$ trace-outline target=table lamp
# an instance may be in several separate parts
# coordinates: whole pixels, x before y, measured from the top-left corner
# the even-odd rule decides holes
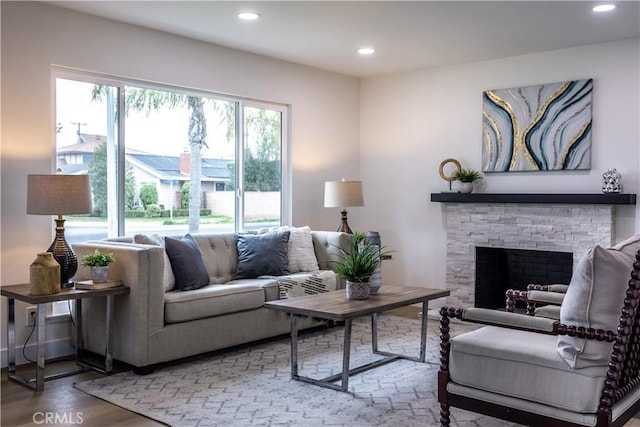
[[[338,207],[342,208],[341,215],[341,224],[337,231],[353,234],[347,222],[347,207],[353,207],[364,206],[362,185],[362,181],[346,181],[344,178],[340,181],[331,181],[325,182],[324,201],[324,207]]]
[[[89,175],[58,175],[28,175],[27,190],[27,214],[46,215],[57,215],[56,221],[56,235],[47,252],[52,252],[53,256],[60,265],[60,273],[61,287],[72,287],[74,282],[70,281],[77,271],[77,258],[75,253],[66,241],[64,233],[64,214],[74,214],[91,213],[92,209]]]

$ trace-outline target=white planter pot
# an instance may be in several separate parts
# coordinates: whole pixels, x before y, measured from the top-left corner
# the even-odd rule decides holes
[[[370,286],[369,282],[360,283],[362,282],[356,282],[346,281],[346,293],[347,299],[361,300],[369,298],[370,292]]]
[[[109,266],[105,266],[101,267],[91,267],[90,272],[91,279],[95,282],[103,282],[107,281],[107,279],[109,271]]]
[[[461,192],[464,193],[471,193],[473,190],[473,182],[461,182],[460,189]]]

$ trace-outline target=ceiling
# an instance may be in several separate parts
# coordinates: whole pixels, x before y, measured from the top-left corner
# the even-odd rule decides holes
[[[640,37],[640,1],[610,1],[618,6],[613,12],[597,14],[591,11],[592,6],[603,2],[581,1],[244,1],[47,1],[54,5],[212,43],[357,77],[367,77],[417,69],[492,59]],[[260,20],[250,22],[240,21],[236,14],[247,9],[261,14]],[[376,47],[376,54],[364,57],[355,51],[364,45]]]

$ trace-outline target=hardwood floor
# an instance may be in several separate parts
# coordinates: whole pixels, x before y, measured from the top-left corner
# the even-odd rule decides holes
[[[2,372],[2,380],[0,386],[1,403],[0,408],[0,425],[7,427],[16,427],[40,425],[70,425],[122,427],[147,427],[164,425],[77,390],[73,387],[73,383],[100,377],[100,373],[92,372],[84,372],[68,377],[47,381],[43,392],[37,393],[21,385],[8,381],[6,367]],[[418,307],[409,306],[391,311],[395,314],[411,318],[418,318],[420,311]],[[47,371],[54,371],[68,369],[73,362],[64,361],[47,364]],[[20,366],[18,372],[26,376],[32,375],[33,367]],[[624,427],[640,427],[640,418],[634,418]],[[58,422],[45,424],[45,416],[58,417]]]
[[[101,374],[94,372],[85,372],[63,378],[47,381],[43,392],[37,393],[21,385],[8,381],[7,369],[2,369],[1,394],[1,408],[0,425],[8,427],[15,427],[53,424],[58,425],[113,426],[147,427],[164,425],[137,414],[121,408],[77,390],[72,386],[76,382],[101,377]],[[47,371],[65,370],[73,362],[57,362],[47,365]],[[19,372],[26,376],[34,369],[20,365]],[[47,423],[43,422],[46,416],[59,418],[57,423]]]

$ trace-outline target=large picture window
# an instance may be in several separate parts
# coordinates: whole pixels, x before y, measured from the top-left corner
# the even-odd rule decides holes
[[[92,76],[60,74],[55,76],[56,167],[66,174],[89,174],[91,179],[93,206],[92,214],[66,217],[66,237],[71,242],[107,237],[131,236],[138,233],[166,235],[213,231],[229,231],[253,229],[279,225],[288,221],[284,216],[287,190],[286,173],[286,107],[276,104],[250,102],[245,100],[141,84],[100,79]]]

